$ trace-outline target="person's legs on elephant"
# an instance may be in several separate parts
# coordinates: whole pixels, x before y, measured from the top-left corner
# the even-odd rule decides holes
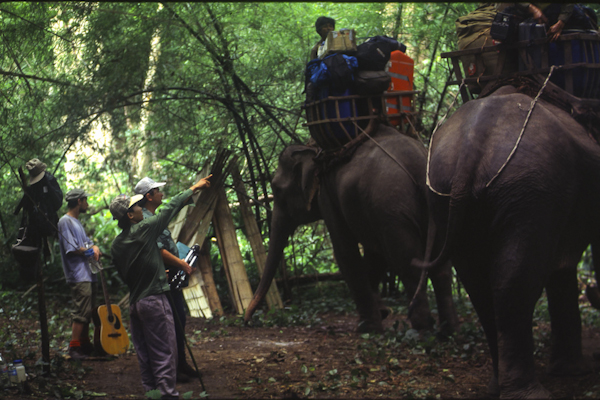
[[[546,285],[546,291],[551,322],[551,337],[552,341],[550,363],[548,369],[548,374],[561,375],[581,375],[591,372],[591,367],[582,355],[581,326],[581,321],[578,302],[579,292],[577,277],[577,263],[581,256],[574,252],[573,257],[566,257],[560,269],[552,272]]]

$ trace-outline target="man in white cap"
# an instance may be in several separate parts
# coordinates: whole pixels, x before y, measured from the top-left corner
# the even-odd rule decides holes
[[[74,359],[79,360],[86,359],[95,349],[98,355],[105,355],[100,343],[100,321],[98,317],[96,297],[97,296],[96,277],[92,272],[89,263],[91,256],[97,261],[101,253],[98,247],[88,237],[79,219],[79,215],[87,212],[89,206],[87,198],[91,196],[82,189],[77,188],[67,192],[65,198],[67,202],[68,212],[58,221],[59,242],[63,268],[66,280],[70,287],[72,296],[76,309],[71,313],[72,325],[72,334],[68,353]],[[94,344],[91,343],[89,336],[89,324],[93,319],[94,325]]]
[[[176,381],[177,352],[173,314],[166,294],[169,290],[164,264],[156,241],[171,220],[184,206],[193,193],[204,187],[210,187],[209,176],[200,180],[188,189],[174,196],[168,204],[157,214],[145,219],[139,202],[145,197],[137,194],[132,197],[122,194],[111,201],[109,208],[113,218],[117,220],[122,231],[114,240],[111,247],[111,255],[121,277],[130,290],[130,322],[131,336],[137,355],[142,377],[142,384],[146,392],[158,388],[163,398],[178,398],[178,393],[175,387]]]
[[[196,371],[186,362],[185,332],[186,318],[185,300],[181,289],[170,289],[175,326],[178,358],[177,373],[177,382],[188,382],[190,377],[197,377]],[[161,256],[168,274],[169,280],[180,270],[184,270],[188,277],[192,272],[192,267],[183,260],[179,258],[179,250],[169,230],[166,227],[159,237],[157,241]],[[134,193],[145,196],[141,203],[144,219],[155,215],[157,208],[162,204],[163,194],[160,188],[164,186],[167,182],[156,182],[152,179],[148,177],[144,177],[137,184],[134,189]]]

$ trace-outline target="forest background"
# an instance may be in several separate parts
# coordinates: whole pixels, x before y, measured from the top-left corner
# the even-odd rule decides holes
[[[95,241],[105,253],[119,230],[108,211],[108,202],[119,193],[130,193],[138,180],[145,176],[168,183],[164,189],[168,197],[189,186],[200,169],[211,162],[219,149],[227,149],[239,157],[244,181],[264,240],[268,244],[270,182],[280,153],[285,146],[310,139],[301,107],[304,101],[304,70],[310,49],[318,39],[313,23],[321,14],[336,19],[336,28],[354,28],[360,43],[374,35],[387,35],[407,45],[407,53],[415,62],[415,89],[421,91],[414,101],[417,131],[425,146],[436,123],[460,106],[456,87],[447,87],[452,67],[439,54],[457,49],[454,21],[474,9],[478,3],[311,3],[249,2],[219,3],[0,2],[0,189],[0,224],[2,239],[0,250],[0,292],[23,290],[31,284],[20,280],[16,263],[10,253],[21,219],[13,213],[22,193],[17,170],[33,157],[41,159],[59,182],[64,193],[78,186],[93,194],[89,201],[92,210],[80,218]],[[337,271],[327,237],[318,223],[298,230],[286,251],[287,266],[297,275]],[[45,272],[51,291],[65,286],[57,243]],[[248,243],[240,229],[237,233],[253,288],[259,280]],[[114,271],[109,280],[111,291],[126,294],[126,289]],[[220,261],[216,246],[212,246],[213,265],[218,276]],[[231,180],[225,183],[231,203],[237,201]],[[225,291],[225,277],[216,278]],[[67,211],[64,203],[59,215]],[[242,221],[233,211],[239,226]]]

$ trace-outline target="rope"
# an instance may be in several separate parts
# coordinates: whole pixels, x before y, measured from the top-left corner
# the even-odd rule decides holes
[[[384,148],[374,139],[364,130],[355,122],[354,121],[355,126],[362,131],[363,134],[365,135],[374,143],[387,155],[402,169],[404,170],[411,179],[415,185],[415,186],[419,186],[418,185],[416,181],[410,172],[391,154]]]
[[[556,66],[553,65],[550,70],[542,86],[533,100],[532,100],[528,114],[524,122],[518,138],[506,160],[496,173],[486,185],[486,188],[490,186],[493,182],[500,174],[512,158],[518,147],[525,131],[532,113],[552,74]],[[447,116],[447,113],[439,122],[433,132],[431,138],[428,153],[428,158],[426,176],[426,181],[429,189],[438,195],[443,196],[450,196],[450,193],[447,194],[436,191],[431,185],[430,178],[430,164],[432,145],[435,133]],[[460,92],[460,87],[454,100],[448,111],[452,108]],[[464,78],[461,84],[461,89],[464,84]]]
[[[529,120],[535,106],[538,100],[546,86],[555,68],[554,64],[550,70],[548,75],[537,95],[531,103],[529,112],[525,120],[522,128],[518,138],[511,152],[504,163],[497,172],[490,180],[486,185],[486,188],[490,186],[494,180],[498,177],[510,160],[518,147],[523,136]]]
[[[459,88],[455,95],[452,103],[448,109],[446,113],[438,122],[432,133],[428,149],[428,153],[426,171],[426,183],[430,190],[436,194],[442,196],[450,196],[450,194],[444,194],[436,190],[431,186],[430,177],[430,163],[432,146],[434,138],[435,133],[445,120],[447,118],[448,114],[454,105],[459,95],[461,90],[465,83],[464,79],[463,79]]]

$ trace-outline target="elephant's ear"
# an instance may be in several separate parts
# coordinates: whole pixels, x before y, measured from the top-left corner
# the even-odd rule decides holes
[[[319,182],[316,165],[312,158],[317,154],[315,150],[311,148],[308,148],[300,153],[296,153],[295,156],[299,156],[299,161],[295,168],[299,168],[301,188],[303,195],[306,210],[310,211],[316,194],[319,188]]]

